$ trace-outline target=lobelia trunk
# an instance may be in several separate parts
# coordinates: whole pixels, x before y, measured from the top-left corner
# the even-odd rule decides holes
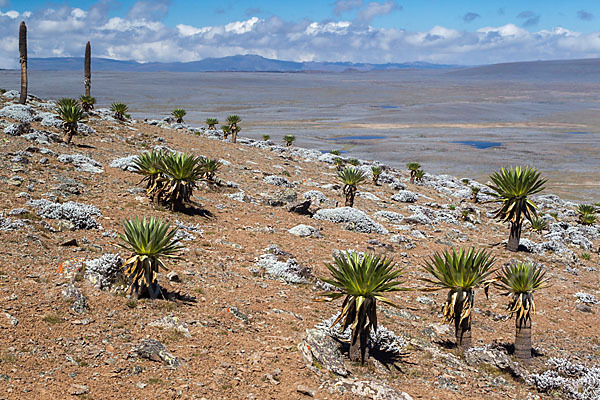
[[[454,322],[455,324],[455,331],[456,345],[464,350],[465,350],[471,347],[472,340],[471,333],[471,317],[465,318],[460,323],[460,316],[462,312],[465,302],[468,302],[470,296],[467,294],[461,301],[457,301],[454,307],[454,312],[456,317]]]
[[[91,89],[91,48],[89,40],[86,45],[85,51],[84,70],[84,76],[85,94],[90,97]]]
[[[20,25],[19,32],[19,50],[20,54],[21,76],[21,87],[19,103],[21,104],[25,104],[27,99],[27,34],[27,30],[26,25],[23,20]]]
[[[349,207],[353,207],[354,200],[355,196],[355,193],[356,189],[350,186],[349,186],[344,189],[344,192],[346,197],[345,202],[345,206]]]
[[[369,342],[369,331],[363,328],[360,331],[355,340],[352,340],[350,344],[349,355],[350,360],[356,362],[364,363],[369,357],[369,350],[368,346]]]
[[[517,252],[519,247],[520,238],[521,232],[521,224],[518,224],[514,222],[511,222],[510,230],[510,234],[507,246],[507,250],[514,252]]]
[[[532,358],[532,349],[531,326],[531,318],[523,319],[516,318],[515,321],[516,325],[515,344],[515,356],[519,359],[524,360],[528,360]]]
[[[235,128],[232,128],[232,143],[236,143],[237,139],[237,127],[233,127]]]

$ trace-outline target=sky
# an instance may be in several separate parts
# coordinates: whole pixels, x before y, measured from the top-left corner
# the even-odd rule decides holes
[[[43,57],[82,56],[85,43],[91,40],[93,56],[142,62],[159,61],[189,61],[240,54],[256,54],[270,58],[297,61],[340,61],[377,63],[422,61],[434,63],[472,65],[519,61],[600,57],[600,2],[584,0],[473,1],[469,0],[301,0],[76,0],[0,0],[0,68],[16,68],[18,64],[18,26],[23,19],[28,27],[28,43],[29,57]]]

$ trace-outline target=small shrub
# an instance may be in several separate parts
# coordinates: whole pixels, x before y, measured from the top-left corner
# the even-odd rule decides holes
[[[123,121],[130,116],[127,114],[128,110],[128,106],[126,104],[119,102],[113,102],[110,109],[114,114],[114,118],[118,120]]]
[[[588,261],[591,258],[590,253],[585,252],[581,254],[581,258],[584,260]]]
[[[266,134],[263,134],[262,137],[264,141],[266,141],[270,140],[270,135]]]
[[[332,150],[331,149],[330,154],[339,156],[341,155],[341,151],[337,150]]]
[[[296,138],[294,135],[285,135],[283,139],[286,144],[286,146],[291,147]]]
[[[548,229],[548,224],[546,220],[540,216],[538,217],[533,217],[531,221],[531,230],[535,231],[536,232],[541,232]]]
[[[348,163],[353,166],[359,166],[360,164],[359,160],[354,158],[352,158],[348,160]]]
[[[133,299],[129,299],[126,303],[126,306],[131,309],[135,309],[136,308],[138,303],[137,300]]]
[[[183,123],[183,118],[187,113],[184,109],[178,108],[172,111],[172,115],[176,118],[176,122],[179,123]]]
[[[456,210],[456,205],[452,204],[451,204],[448,206],[449,210],[453,210],[452,211]]]

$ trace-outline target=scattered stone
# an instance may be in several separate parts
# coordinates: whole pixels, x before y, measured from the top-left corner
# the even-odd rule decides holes
[[[180,367],[181,363],[176,357],[169,353],[163,344],[155,339],[148,338],[142,340],[141,344],[132,351],[132,355],[142,358],[157,362],[161,362],[173,368]]]
[[[156,327],[164,329],[171,329],[179,332],[183,334],[187,338],[191,338],[192,336],[185,322],[180,321],[178,317],[170,316],[166,316],[147,324],[152,327]]]
[[[174,271],[170,271],[167,275],[167,279],[172,282],[181,282],[181,280],[178,274]]]
[[[0,321],[0,328],[2,328],[6,329],[12,327],[16,327],[18,324],[19,320],[7,312],[4,312],[4,316],[5,318]]]
[[[290,188],[294,187],[294,186],[287,178],[278,176],[276,175],[271,175],[263,178],[263,181],[266,183],[277,186],[289,187]]]
[[[135,171],[135,163],[138,159],[138,155],[130,155],[132,156],[128,156],[115,159],[109,164],[109,167],[114,168],[118,168],[123,170],[132,172]]]
[[[311,215],[310,209],[311,205],[311,200],[304,200],[306,201],[298,202],[294,203],[288,206],[288,211],[291,212],[301,215]]]
[[[76,239],[71,239],[66,241],[65,241],[59,244],[59,246],[67,247],[68,246],[73,246],[77,247],[78,245],[78,243]]]
[[[77,171],[93,173],[103,173],[102,165],[98,162],[88,157],[78,154],[73,154],[71,155],[67,154],[63,154],[58,157],[58,161],[64,163],[72,163]]]
[[[573,296],[577,298],[578,302],[586,304],[599,304],[599,302],[594,295],[582,292],[578,292]]]
[[[72,300],[71,309],[74,313],[81,314],[89,310],[88,302],[86,298],[83,294],[78,288],[71,284],[65,288],[62,292],[63,296],[68,300]]]
[[[311,365],[317,364],[318,367],[321,367],[338,375],[343,376],[349,375],[349,371],[347,370],[339,344],[326,334],[323,330],[315,329],[310,329],[306,331],[306,339],[297,345],[304,359]]]
[[[416,299],[419,303],[427,305],[432,305],[434,304],[434,300],[429,297],[425,296],[420,296]]]
[[[305,395],[309,397],[314,397],[316,393],[316,391],[304,385],[300,384],[297,387],[297,392],[301,394]]]
[[[334,384],[334,388],[339,392],[344,393],[348,392],[365,399],[378,400],[414,400],[411,396],[390,386],[386,383],[373,381],[363,381],[355,379],[341,379]]]
[[[323,220],[338,223],[345,223],[345,229],[363,233],[371,233],[388,234],[388,230],[368,217],[364,212],[351,207],[340,207],[342,208],[326,209],[321,209],[312,217],[318,220]]]
[[[89,392],[88,388],[84,385],[76,384],[71,384],[70,388],[69,389],[69,394],[76,396],[83,395],[87,394]]]
[[[494,347],[490,346],[484,346],[480,347],[472,347],[465,351],[464,356],[468,365],[475,366],[482,364],[486,364],[498,369],[503,372],[509,373],[513,377],[521,378],[525,376],[518,363],[512,361],[504,349],[498,346]]]
[[[309,225],[300,224],[288,230],[289,233],[296,236],[303,237],[320,237],[320,235],[319,231],[315,228]]]

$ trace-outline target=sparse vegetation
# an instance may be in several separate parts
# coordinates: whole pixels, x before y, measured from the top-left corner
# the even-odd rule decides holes
[[[421,168],[421,165],[417,162],[409,162],[407,165],[408,170],[409,168],[410,174],[410,182],[412,185],[415,181],[417,171]]]
[[[353,166],[359,166],[360,164],[359,160],[355,158],[351,158],[349,159],[348,160],[348,164],[352,165]]]
[[[77,134],[78,128],[78,123],[82,122],[86,119],[86,114],[75,99],[65,98],[60,100],[57,104],[58,105],[56,110],[58,114],[58,118],[62,121],[63,129],[65,136],[65,142],[70,144],[73,135]]]
[[[169,204],[170,208],[174,211],[178,211],[182,210],[184,202],[189,202],[198,181],[200,181],[205,175],[202,162],[203,158],[183,153],[163,153],[162,160],[159,165],[160,173],[159,181],[160,195],[163,200]]]
[[[210,182],[215,182],[215,174],[223,164],[218,160],[209,158],[201,158],[200,165],[205,179]]]
[[[418,182],[422,182],[423,178],[425,175],[425,171],[421,169],[418,169],[415,173],[415,180]]]
[[[363,183],[367,178],[365,173],[356,168],[352,167],[347,167],[337,173],[340,180],[343,184],[343,192],[345,196],[345,206],[353,207],[355,195],[357,190],[357,186]]]
[[[384,296],[388,293],[405,290],[399,286],[404,282],[398,280],[402,274],[402,270],[397,268],[391,259],[369,253],[363,254],[345,252],[334,256],[334,263],[326,265],[332,276],[331,278],[320,278],[325,282],[335,287],[336,291],[330,291],[319,294],[326,301],[332,301],[343,297],[342,310],[337,319],[333,322],[332,327],[341,322],[342,332],[351,326],[352,331],[349,355],[351,360],[363,363],[369,358],[368,345],[369,336],[371,330],[377,331],[377,301],[396,307],[397,305]]]
[[[585,252],[583,253],[582,253],[580,257],[581,257],[581,259],[588,261],[592,258],[591,257],[590,253]]]
[[[536,232],[541,232],[548,229],[548,224],[546,220],[542,217],[540,216],[536,216],[531,218],[531,230],[535,231]]]
[[[120,121],[125,121],[126,118],[128,118],[128,106],[125,104],[120,102],[116,102],[111,104],[111,110],[114,114],[114,118]]]
[[[296,139],[294,135],[285,135],[283,139],[287,147],[291,147],[295,140]]]
[[[80,104],[81,102],[82,109],[86,112],[88,112],[94,109],[94,105],[96,104],[96,98],[88,95],[81,95],[79,99]]]
[[[241,130],[241,126],[240,128],[239,124],[242,120],[239,116],[234,114],[235,115],[230,115],[227,119],[227,124],[229,125],[229,129],[232,136],[232,143],[236,143],[237,139],[237,135]]]
[[[449,289],[448,297],[442,307],[443,323],[450,323],[454,322],[456,342],[457,346],[467,349],[471,346],[471,326],[474,298],[474,289],[483,286],[489,285],[488,279],[492,273],[491,269],[495,262],[495,258],[489,253],[484,250],[476,251],[474,247],[468,250],[461,248],[457,251],[453,248],[451,252],[447,250],[442,253],[434,253],[422,268],[434,277],[422,279],[434,286],[424,289],[428,291]]]
[[[174,116],[175,118],[177,123],[184,123],[183,118],[187,113],[184,109],[180,108],[178,108],[172,111],[173,118]]]
[[[371,168],[373,179],[372,177],[373,183],[374,185],[378,185],[378,180],[382,172],[382,168],[378,166],[374,166]]]
[[[472,194],[472,200],[474,203],[478,203],[478,193],[480,192],[480,188],[478,187],[473,186],[472,188],[471,186]]]
[[[332,150],[331,149],[330,154],[334,155],[339,156],[341,155],[341,151],[337,150]]]
[[[167,270],[163,260],[180,258],[175,254],[183,247],[179,245],[179,240],[174,238],[177,228],[170,229],[169,224],[153,217],[148,219],[127,219],[123,221],[124,233],[118,235],[121,240],[120,247],[131,252],[131,256],[123,266],[126,275],[129,281],[129,292],[138,298],[147,296],[154,300],[162,294],[158,281],[158,273],[160,269]]]
[[[270,135],[266,134],[263,134],[262,137],[264,141],[266,141],[270,140],[271,136],[270,138]]]
[[[531,320],[531,316],[535,314],[534,292],[547,287],[546,271],[540,267],[530,263],[513,263],[501,268],[496,285],[506,292],[511,298],[507,308],[511,316],[515,317],[516,334],[515,335],[515,355],[521,359],[530,359],[532,355]]]
[[[205,121],[206,125],[208,126],[208,130],[215,130],[215,126],[220,123],[219,122],[217,118],[207,118]]]
[[[344,160],[343,159],[338,157],[334,159],[334,165],[335,165],[337,170],[340,171],[342,170],[345,164]]]
[[[510,234],[507,246],[507,250],[515,252],[518,251],[521,233],[522,224],[525,218],[531,222],[533,217],[537,216],[537,208],[529,197],[542,191],[547,180],[542,178],[540,172],[533,168],[527,166],[525,167],[511,167],[507,169],[503,168],[489,177],[492,183],[489,187],[493,192],[492,194],[495,198],[494,202],[502,203],[500,208],[495,211],[494,218],[504,222],[510,222]]]
[[[584,225],[592,225],[597,222],[596,207],[592,205],[586,204],[580,204],[577,209],[578,217],[580,223]]]

